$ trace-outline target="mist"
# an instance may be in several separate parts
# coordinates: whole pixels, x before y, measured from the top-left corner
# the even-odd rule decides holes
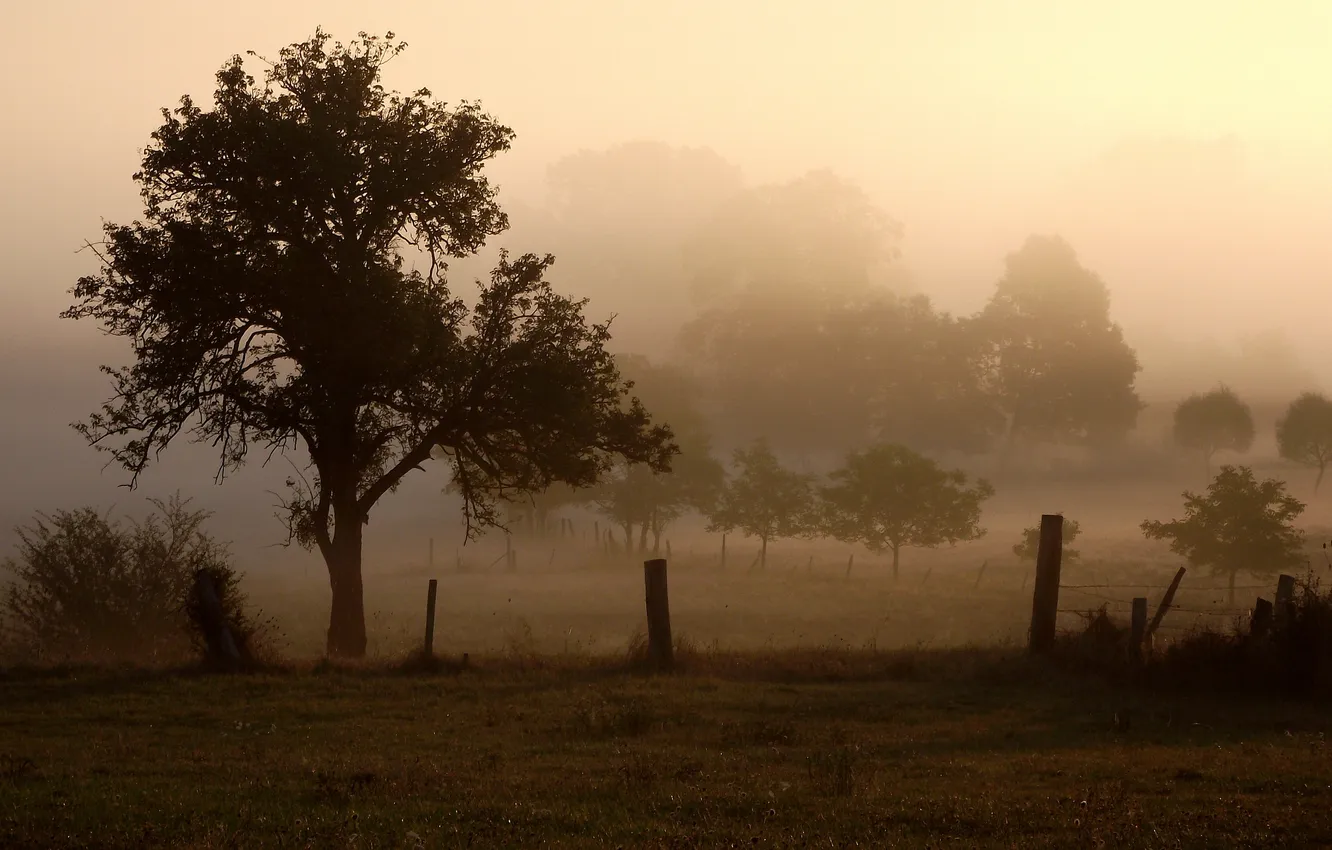
[[[0,429],[12,448],[0,460],[0,547],[13,543],[8,530],[34,512],[73,503],[130,504],[126,477],[69,427],[105,402],[110,387],[96,366],[124,362],[126,348],[87,324],[60,320],[75,280],[98,266],[86,243],[98,240],[102,221],[131,221],[142,213],[131,177],[161,113],[185,93],[205,101],[220,63],[248,49],[267,57],[321,25],[337,38],[393,30],[411,47],[384,70],[390,88],[428,87],[446,101],[475,100],[518,133],[514,147],[488,170],[513,225],[475,258],[454,262],[449,277],[460,291],[487,272],[499,249],[554,253],[557,288],[588,300],[588,317],[613,320],[613,350],[676,363],[690,352],[686,328],[713,303],[697,283],[700,261],[753,220],[742,199],[824,174],[894,229],[887,256],[861,262],[861,245],[820,243],[822,269],[844,262],[882,291],[928,297],[933,307],[961,317],[980,312],[1003,274],[1005,259],[1032,234],[1058,234],[1109,287],[1111,316],[1143,363],[1136,387],[1146,405],[1135,433],[1145,443],[1161,443],[1175,401],[1224,382],[1247,398],[1268,431],[1282,404],[1329,381],[1316,318],[1332,307],[1332,266],[1323,231],[1332,214],[1332,110],[1321,107],[1332,12],[1317,2],[1267,5],[1129,2],[1095,10],[1063,3],[896,3],[678,2],[666,7],[610,2],[452,4],[447,10],[410,3],[240,3],[217,10],[162,1],[121,8],[87,2],[30,3],[6,12],[14,40],[1,61],[11,84],[0,95],[12,131],[0,139],[0,163],[8,202],[0,210],[6,281],[0,293]],[[141,492],[161,495],[181,488],[218,513],[217,526],[253,568],[310,558],[283,548],[268,494],[292,472],[288,462],[249,467],[218,488],[214,453],[181,441],[144,475]],[[444,472],[416,476],[376,514],[379,541],[456,525]],[[739,428],[717,447],[722,454],[754,432]],[[777,253],[804,237],[788,234],[770,245]]]

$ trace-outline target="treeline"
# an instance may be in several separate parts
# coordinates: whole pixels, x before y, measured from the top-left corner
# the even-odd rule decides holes
[[[856,185],[823,171],[780,185],[745,189],[717,156],[642,143],[578,156],[553,167],[554,213],[520,212],[518,231],[529,240],[533,230],[559,250],[558,277],[598,304],[616,308],[615,334],[621,348],[640,342],[690,381],[718,438],[732,446],[763,435],[780,452],[841,452],[876,441],[898,442],[924,452],[980,453],[1020,441],[1086,444],[1114,443],[1134,428],[1142,404],[1133,386],[1141,365],[1111,315],[1107,285],[1058,236],[1032,236],[1011,254],[989,301],[975,315],[953,316],[912,291],[897,262],[903,229]],[[630,213],[655,203],[668,210],[663,227]],[[675,411],[653,410],[669,422]]]

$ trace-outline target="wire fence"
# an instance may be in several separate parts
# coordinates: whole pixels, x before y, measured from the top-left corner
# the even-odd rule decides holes
[[[1169,611],[1192,615],[1191,622],[1161,622],[1157,629],[1180,631],[1196,628],[1200,619],[1209,618],[1232,620],[1250,615],[1253,607],[1228,604],[1203,605],[1196,597],[1200,594],[1226,594],[1228,599],[1231,592],[1274,591],[1275,584],[1212,585],[1190,585],[1182,581],[1169,607]],[[1058,613],[1088,616],[1103,609],[1110,613],[1127,615],[1131,613],[1134,597],[1147,596],[1147,591],[1168,591],[1170,584],[1132,583],[1134,584],[1106,583],[1102,584],[1060,584],[1061,597],[1067,591],[1073,598],[1066,604],[1075,604],[1083,600],[1088,601],[1086,607],[1063,607],[1056,609]],[[1127,596],[1121,591],[1142,591]]]

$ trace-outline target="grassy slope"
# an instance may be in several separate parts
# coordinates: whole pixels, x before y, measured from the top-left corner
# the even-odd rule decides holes
[[[1063,675],[1002,652],[869,653],[806,651],[769,655],[693,657],[677,676],[646,678],[604,662],[494,660],[457,675],[411,676],[377,670],[310,671],[238,677],[83,672],[0,678],[0,846],[695,846],[1273,846],[1332,842],[1332,767],[1323,741],[1324,716],[1311,707],[1131,694]],[[1129,717],[1128,729],[1116,728],[1115,713]]]

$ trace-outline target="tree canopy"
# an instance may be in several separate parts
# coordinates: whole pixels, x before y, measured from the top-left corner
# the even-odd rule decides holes
[[[979,319],[994,348],[994,383],[997,400],[1009,419],[1010,442],[1021,438],[1049,442],[1102,443],[1118,441],[1135,426],[1142,404],[1133,386],[1140,367],[1134,351],[1125,343],[1121,329],[1109,317],[1109,292],[1103,281],[1080,263],[1072,247],[1060,237],[1032,236],[1015,252],[1007,256],[1005,273]]]
[[[1176,445],[1184,449],[1199,452],[1203,457],[1209,477],[1211,473],[1211,460],[1217,451],[1226,450],[1243,453],[1249,450],[1256,434],[1251,409],[1228,387],[1220,387],[1204,394],[1195,394],[1180,402],[1174,413],[1172,437]]]
[[[737,530],[760,540],[759,567],[766,567],[766,555],[769,542],[776,539],[802,536],[812,529],[814,502],[813,477],[783,467],[767,442],[761,438],[746,448],[737,449],[734,453],[735,475],[725,484],[709,514],[709,530],[726,532]]]
[[[106,225],[99,272],[79,280],[67,317],[92,319],[133,345],[134,364],[110,370],[115,398],[79,428],[136,477],[181,432],[218,447],[220,477],[245,462],[255,447],[270,453],[304,449],[312,469],[288,501],[293,539],[319,549],[328,567],[332,594],[328,648],[331,655],[361,655],[366,651],[361,565],[362,528],[378,500],[433,456],[448,459],[470,530],[496,522],[495,501],[562,481],[579,487],[593,484],[618,456],[665,470],[674,449],[668,428],[653,425],[641,403],[623,403],[627,389],[606,346],[610,328],[584,320],[581,302],[556,294],[545,279],[552,257],[502,257],[471,305],[451,291],[444,275],[448,258],[466,256],[507,225],[482,167],[509,146],[514,133],[470,102],[450,107],[423,89],[405,97],[380,86],[381,69],[406,45],[368,35],[343,46],[318,30],[311,39],[284,48],[258,84],[236,56],[218,72],[213,109],[205,110],[188,97],[164,115],[135,176],[146,205],[143,222]]]
[[[1234,602],[1236,575],[1243,570],[1258,575],[1272,575],[1302,564],[1302,534],[1292,523],[1304,511],[1305,505],[1285,492],[1285,483],[1275,479],[1257,481],[1249,467],[1223,465],[1204,495],[1184,491],[1185,518],[1168,522],[1144,521],[1140,526],[1147,539],[1170,540],[1172,551],[1184,556],[1194,566],[1210,568],[1214,574],[1228,577],[1230,603]]]
[[[690,510],[706,511],[711,507],[724,480],[724,470],[712,455],[707,423],[696,405],[697,390],[692,380],[678,368],[654,363],[639,355],[621,355],[616,358],[623,374],[633,383],[635,393],[658,415],[670,423],[679,448],[669,471],[658,471],[645,464],[624,462],[600,484],[587,491],[598,511],[624,530],[626,547],[632,547],[634,529],[639,528],[639,551],[646,551],[648,538],[652,537],[652,551],[658,552],[662,535],[667,527]]]
[[[1040,537],[1040,526],[1031,526],[1023,529],[1021,541],[1012,547],[1013,554],[1024,561],[1033,562],[1038,558]],[[1080,559],[1080,552],[1067,546],[1080,534],[1081,528],[1077,521],[1065,518],[1062,527],[1062,541],[1063,545],[1061,558],[1064,563],[1069,563]]]
[[[1276,434],[1280,456],[1285,459],[1315,468],[1317,472],[1314,487],[1315,494],[1321,485],[1327,465],[1332,459],[1332,400],[1319,393],[1304,393],[1292,402],[1277,423]]]
[[[823,525],[831,535],[842,541],[860,543],[873,552],[891,552],[894,578],[898,576],[901,550],[906,547],[933,548],[943,544],[978,539],[986,533],[979,525],[982,503],[995,493],[988,481],[980,480],[968,488],[966,474],[959,470],[944,470],[934,461],[900,445],[882,444],[848,455],[843,466],[830,474],[831,483],[820,490],[824,508]]]

